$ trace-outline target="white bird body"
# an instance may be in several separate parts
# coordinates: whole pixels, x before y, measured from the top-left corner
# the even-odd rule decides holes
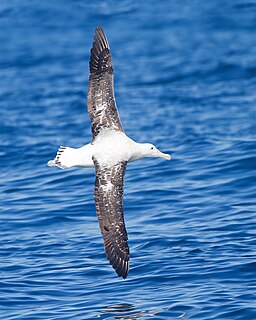
[[[111,167],[116,164],[122,161],[129,161],[132,156],[135,145],[135,142],[131,139],[123,132],[119,131],[107,130],[102,130],[95,140],[93,144],[94,150],[94,156],[102,167]]]
[[[169,160],[170,156],[161,152],[151,144],[137,143],[127,136],[124,132],[112,130],[102,130],[93,143],[89,143],[82,147],[77,149],[68,147],[60,147],[55,159],[48,162],[48,166],[57,166],[63,169],[74,167],[94,167],[93,158],[96,158],[101,167],[111,167],[123,161],[128,162],[134,161],[146,157],[162,157]]]

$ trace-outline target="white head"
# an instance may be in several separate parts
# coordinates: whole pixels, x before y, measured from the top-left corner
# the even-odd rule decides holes
[[[141,148],[141,157],[159,157],[163,158],[167,160],[171,160],[171,155],[163,153],[159,150],[152,144],[146,143],[142,144],[140,144]]]

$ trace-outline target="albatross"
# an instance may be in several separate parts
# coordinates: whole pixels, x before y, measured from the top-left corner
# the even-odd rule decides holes
[[[93,44],[90,53],[89,69],[90,71],[88,87],[88,98],[87,103],[89,116],[92,123],[92,142],[78,149],[62,146],[58,149],[56,157],[48,162],[48,166],[56,166],[63,169],[74,167],[95,167],[96,174],[96,178],[94,190],[94,195],[98,220],[104,243],[104,248],[108,259],[118,276],[126,278],[129,271],[129,266],[130,254],[128,244],[128,236],[125,226],[123,205],[124,179],[127,163],[147,157],[159,157],[170,161],[171,155],[160,152],[153,144],[147,143],[138,143],[129,138],[125,133],[120,120],[115,100],[113,82],[114,73],[110,48],[107,38],[100,24],[95,31]]]

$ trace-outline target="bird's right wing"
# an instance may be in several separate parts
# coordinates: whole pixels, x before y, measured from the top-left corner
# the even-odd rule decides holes
[[[96,210],[100,227],[104,242],[104,246],[107,257],[118,275],[126,279],[129,269],[129,255],[128,238],[124,220],[123,207],[123,183],[126,166],[126,162],[121,162],[110,168],[102,168],[94,157],[94,162],[96,170],[96,177],[94,193],[96,206]]]
[[[92,124],[92,130],[93,140],[95,139],[102,129],[110,129],[118,131],[123,131],[123,129],[119,117],[116,105],[114,93],[113,82],[114,74],[110,49],[108,41],[101,26],[98,27],[95,32],[93,44],[90,57],[90,72],[88,88],[88,111]]]

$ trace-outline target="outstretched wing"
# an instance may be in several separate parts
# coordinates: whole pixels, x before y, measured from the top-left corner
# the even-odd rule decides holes
[[[92,122],[92,131],[93,138],[94,140],[102,129],[109,129],[123,131],[123,129],[119,117],[115,101],[113,85],[113,79],[114,75],[111,55],[108,41],[101,26],[98,26],[95,32],[93,44],[91,51],[90,62],[90,72],[88,88],[88,110],[89,116]]]
[[[126,166],[126,162],[121,162],[110,168],[101,168],[96,159],[93,158],[96,169],[96,177],[94,193],[96,206],[96,210],[100,227],[104,242],[104,246],[107,257],[118,275],[126,279],[129,269],[129,255],[128,238],[124,220],[123,207],[123,183]]]

